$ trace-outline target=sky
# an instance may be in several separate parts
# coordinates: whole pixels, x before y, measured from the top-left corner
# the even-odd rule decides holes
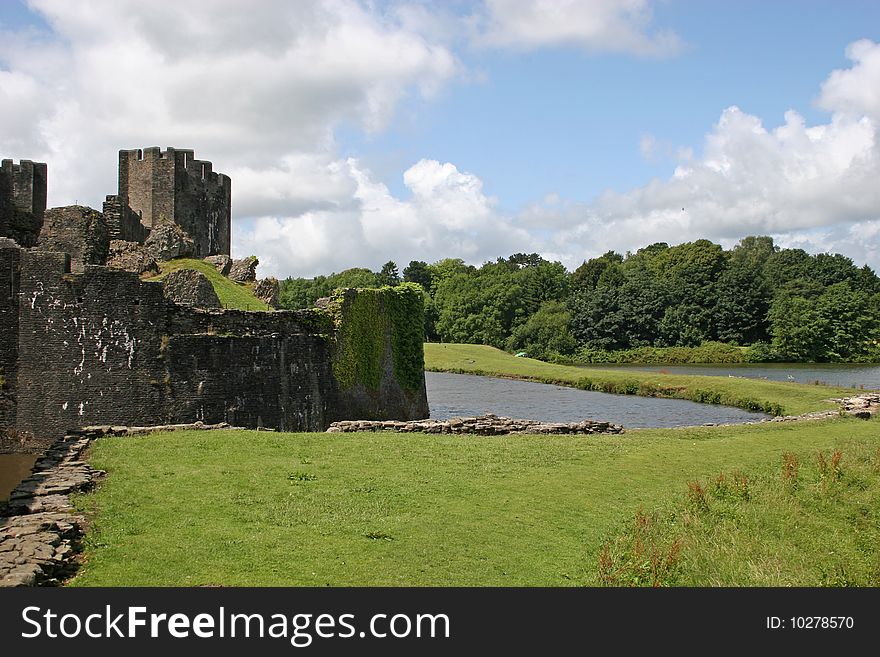
[[[217,0],[182,3],[176,0],[0,0],[0,157],[47,162],[49,207],[78,203],[100,209],[104,196],[116,192],[117,150],[154,146],[188,148],[232,178],[233,257],[258,256],[261,276],[316,276],[353,267],[459,258],[474,265],[518,252],[537,252],[570,268],[611,249],[624,253],[658,241],[674,244],[704,238],[731,247],[746,235],[771,234],[780,246],[843,254],[880,271],[880,1],[742,0],[490,0],[467,2],[308,0]]]

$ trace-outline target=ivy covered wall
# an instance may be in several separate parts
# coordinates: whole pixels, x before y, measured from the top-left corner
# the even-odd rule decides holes
[[[338,388],[338,397],[334,415],[367,419],[414,419],[428,417],[428,408],[424,376],[424,301],[421,287],[411,282],[397,286],[374,289],[349,289],[340,291],[330,299],[327,310],[335,328],[331,338],[331,366]]]

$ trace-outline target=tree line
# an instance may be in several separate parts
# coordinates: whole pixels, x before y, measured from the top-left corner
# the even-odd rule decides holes
[[[386,263],[378,273],[361,267],[311,279],[289,278],[281,283],[280,302],[285,309],[306,308],[338,287],[375,287],[408,281],[420,284],[425,292],[425,336],[428,341],[486,344],[546,360],[593,362],[628,360],[687,358],[699,353],[711,360],[824,362],[845,361],[880,361],[880,278],[867,266],[860,267],[841,254],[810,254],[800,249],[779,248],[769,236],[749,236],[728,251],[706,239],[673,246],[660,242],[623,255],[612,251],[585,261],[571,273],[561,263],[548,261],[537,254],[520,253],[475,267],[457,259],[443,259],[431,264],[413,260],[400,272],[394,262]]]

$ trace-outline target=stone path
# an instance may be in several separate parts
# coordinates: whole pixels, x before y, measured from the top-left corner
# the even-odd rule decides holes
[[[69,435],[55,442],[36,463],[31,475],[12,492],[0,518],[0,586],[28,586],[57,584],[72,572],[72,557],[78,549],[86,519],[74,511],[69,499],[70,493],[89,490],[104,473],[78,459],[91,441],[88,437]]]

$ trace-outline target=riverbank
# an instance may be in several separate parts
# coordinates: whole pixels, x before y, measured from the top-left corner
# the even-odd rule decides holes
[[[667,374],[637,370],[606,370],[553,364],[528,358],[518,358],[492,347],[479,345],[425,343],[425,370],[514,378],[568,386],[601,392],[684,399],[704,403],[722,404],[779,416],[798,415],[838,408],[833,399],[853,395],[853,390],[840,387],[808,385],[741,378]]]

